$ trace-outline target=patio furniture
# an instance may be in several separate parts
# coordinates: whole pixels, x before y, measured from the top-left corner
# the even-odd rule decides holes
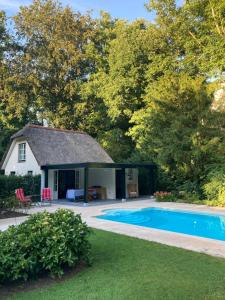
[[[43,188],[42,190],[42,194],[41,199],[42,203],[47,202],[49,202],[51,205],[51,203],[53,199],[52,195],[52,191],[50,187],[46,187],[48,188]]]
[[[68,189],[66,195],[66,199],[75,200],[81,198],[85,197],[84,196],[84,189]]]
[[[97,192],[95,188],[90,187],[89,189],[88,187],[88,200],[93,200],[97,199]]]
[[[26,207],[30,207],[32,202],[30,194],[29,196],[25,196],[24,191],[24,189],[22,188],[18,188],[20,189],[16,189],[15,192],[16,198],[19,202],[21,206]]]
[[[93,188],[95,188],[97,195],[97,199],[104,200],[108,199],[107,198],[107,192],[105,187],[99,186],[93,186]]]
[[[131,183],[129,184],[127,184],[128,197],[131,198],[139,197],[138,196],[138,189],[137,184]]]

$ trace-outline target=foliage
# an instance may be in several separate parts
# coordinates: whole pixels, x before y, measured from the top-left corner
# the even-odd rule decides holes
[[[225,204],[225,183],[222,183],[224,184],[220,187],[218,197],[217,203],[219,206],[223,206],[224,208]]]
[[[203,184],[203,189],[206,197],[208,201],[207,204],[212,205],[225,206],[225,169],[223,165],[220,166],[216,168],[216,167],[208,173],[207,179],[204,185]]]
[[[154,195],[156,199],[156,201],[161,202],[173,202],[175,198],[174,199],[174,195],[170,192],[162,191],[158,191],[154,193]]]
[[[207,181],[203,186],[204,192],[208,200],[213,200],[217,199],[221,186],[224,184],[225,180],[225,171],[223,170],[214,170],[210,172],[207,177]]]
[[[179,193],[180,197],[184,199],[185,198],[191,200],[196,200],[204,198],[202,188],[199,184],[199,183],[192,180],[186,180],[185,182],[179,185],[177,185],[177,190]]]
[[[119,128],[115,128],[110,130],[100,133],[98,139],[99,141],[103,147],[111,156],[115,161],[120,162],[124,161],[131,156],[132,143],[130,139],[124,135],[124,131]]]
[[[138,111],[134,115],[132,119],[134,125],[130,132],[140,152],[146,155],[146,159],[149,153],[161,167],[164,172],[169,174],[173,179],[181,183],[187,180],[200,183],[202,178],[206,172],[206,168],[211,164],[220,161],[225,152],[224,144],[225,140],[224,132],[223,128],[225,124],[217,113],[210,110],[210,98],[207,92],[205,81],[201,78],[193,79],[183,73],[178,76],[169,75],[166,79],[163,77],[157,81],[154,88],[149,95],[150,101],[147,109]]]
[[[2,128],[2,130],[0,125],[0,127],[0,161],[1,161],[6,150],[9,143],[10,137],[11,135],[15,133],[15,129]]]
[[[198,195],[194,190],[194,192],[190,192],[183,190],[182,192],[182,190],[177,193],[176,194],[176,202],[187,203],[201,204],[205,204],[204,200],[200,199],[199,193]]]
[[[6,17],[4,12],[0,10],[0,63],[3,57],[3,54],[6,49],[6,45],[9,38],[8,33],[7,35],[6,24]]]
[[[34,0],[30,6],[26,6],[21,7],[20,12],[14,17],[15,27],[17,38],[21,46],[21,51],[17,51],[10,57],[9,62],[6,66],[8,74],[4,81],[4,86],[2,92],[3,101],[1,107],[3,114],[2,118],[5,123],[12,124],[16,121],[22,123],[35,120],[41,121],[45,119],[51,124],[57,127],[72,128],[78,126],[78,121],[76,117],[76,106],[80,104],[82,100],[80,96],[81,84],[86,81],[87,76],[91,67],[89,61],[85,59],[85,48],[92,37],[94,30],[94,22],[89,15],[83,15],[74,12],[68,7],[63,8],[57,1],[49,0]],[[15,106],[15,97],[20,104]]]
[[[6,198],[11,195],[15,193],[15,189],[19,188],[23,188],[25,193],[25,195],[40,195],[41,181],[40,175],[32,176],[27,176],[29,175],[23,176],[17,176],[11,175],[13,176],[0,175],[0,199],[4,200],[4,198]]]
[[[169,174],[160,168],[158,168],[157,173],[157,179],[156,186],[156,190],[163,190],[172,191],[176,190],[177,186],[175,180],[173,180]]]
[[[90,76],[88,84],[96,87],[95,93],[103,102],[105,107],[107,118],[105,116],[105,131],[102,127],[97,134],[99,140],[106,148],[116,161],[125,161],[130,158],[135,148],[130,137],[127,134],[130,127],[130,120],[135,110],[139,109],[144,106],[143,97],[145,93],[145,89],[147,84],[145,77],[145,72],[148,65],[148,45],[147,38],[149,34],[146,22],[142,20],[137,21],[130,24],[122,20],[111,20],[108,15],[103,14],[102,19],[99,24],[101,27],[101,43],[104,41],[99,51],[99,38],[97,43],[93,43],[91,50],[95,55],[94,60],[97,61],[95,73]],[[115,148],[115,143],[121,146]]]
[[[19,207],[19,204],[17,200],[16,199],[14,194],[12,194],[5,197],[1,196],[0,197],[0,212],[3,211],[5,211],[14,210],[14,209]]]
[[[60,209],[53,213],[43,212],[32,215],[22,224],[15,226],[11,226],[5,231],[0,233],[0,282],[13,281],[21,279],[26,280],[31,277],[37,276],[45,272],[49,273],[53,276],[61,276],[64,272],[64,268],[77,266],[82,261],[90,263],[90,245],[88,238],[90,231],[86,224],[82,222],[80,215],[75,215],[71,210]]]

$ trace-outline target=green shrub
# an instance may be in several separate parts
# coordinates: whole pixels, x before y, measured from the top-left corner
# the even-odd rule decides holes
[[[5,201],[13,196],[11,195],[15,195],[15,190],[18,188],[23,188],[25,193],[25,195],[40,195],[41,183],[41,177],[40,175],[32,176],[28,175],[24,176],[17,176],[13,175],[13,176],[0,175],[0,202],[7,202]],[[38,197],[35,197],[31,200],[35,201],[39,200]]]
[[[221,187],[220,187],[218,195],[218,202],[220,206],[225,206],[225,181]]]
[[[156,199],[156,201],[161,202],[173,202],[175,201],[175,197],[174,194],[173,194],[170,192],[160,191],[158,191],[154,193],[154,195]]]
[[[5,210],[14,210],[14,209],[19,207],[19,204],[17,200],[16,199],[14,194],[4,197],[0,197],[0,211]]]
[[[224,185],[221,185],[218,191],[218,193],[217,197],[213,200],[207,200],[206,203],[207,205],[214,206],[218,206],[225,207],[225,183],[222,184]]]
[[[176,183],[166,172],[159,168],[158,169],[157,176],[156,189],[160,191],[172,191],[176,189]]]
[[[35,277],[46,272],[53,276],[59,276],[63,274],[65,267],[73,267],[82,262],[90,263],[90,244],[88,238],[90,231],[86,224],[82,222],[80,215],[75,215],[71,210],[60,209],[53,213],[44,212],[31,215],[24,223],[16,226],[11,226],[5,231],[0,233],[0,282],[6,282],[18,280],[26,280],[31,277]]]
[[[225,206],[225,168],[221,167],[222,168],[216,168],[208,174],[206,183],[203,186],[204,193],[207,199],[207,203],[208,205],[217,206]]]
[[[202,201],[199,198],[199,194],[195,193],[195,192],[179,191],[177,197],[178,200],[182,200],[178,202],[192,203]]]
[[[179,194],[183,194],[186,199],[192,200],[201,199],[202,197],[202,191],[201,187],[199,183],[195,181],[194,181],[187,180],[183,182],[183,184],[178,185],[178,188]]]
[[[203,189],[206,197],[208,200],[217,200],[218,196],[219,195],[221,186],[225,183],[225,171],[223,170],[217,170],[210,172],[208,176],[207,177],[207,182],[203,185]]]

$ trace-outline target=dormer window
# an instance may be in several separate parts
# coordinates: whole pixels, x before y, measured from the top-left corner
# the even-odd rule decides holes
[[[21,162],[25,162],[26,160],[26,143],[20,143],[18,146],[18,161]]]

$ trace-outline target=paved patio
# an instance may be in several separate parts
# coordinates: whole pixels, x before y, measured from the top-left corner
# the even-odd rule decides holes
[[[76,213],[80,213],[84,221],[91,227],[121,234],[164,244],[207,254],[209,255],[221,257],[225,258],[225,242],[211,239],[187,235],[156,229],[121,223],[95,218],[95,216],[101,215],[105,209],[133,209],[151,207],[155,207],[180,210],[207,212],[216,214],[221,213],[225,213],[225,209],[221,208],[212,208],[204,205],[200,205],[177,203],[158,203],[153,200],[155,199],[140,199],[124,202],[104,202],[92,203],[87,206],[84,206],[80,203],[72,205],[69,203],[58,203],[51,206],[40,207],[36,207],[29,210],[30,214],[45,210],[53,212],[59,208],[68,208],[72,210]],[[0,230],[5,230],[9,225],[18,224],[24,221],[27,217],[20,217],[3,220],[0,220]]]

